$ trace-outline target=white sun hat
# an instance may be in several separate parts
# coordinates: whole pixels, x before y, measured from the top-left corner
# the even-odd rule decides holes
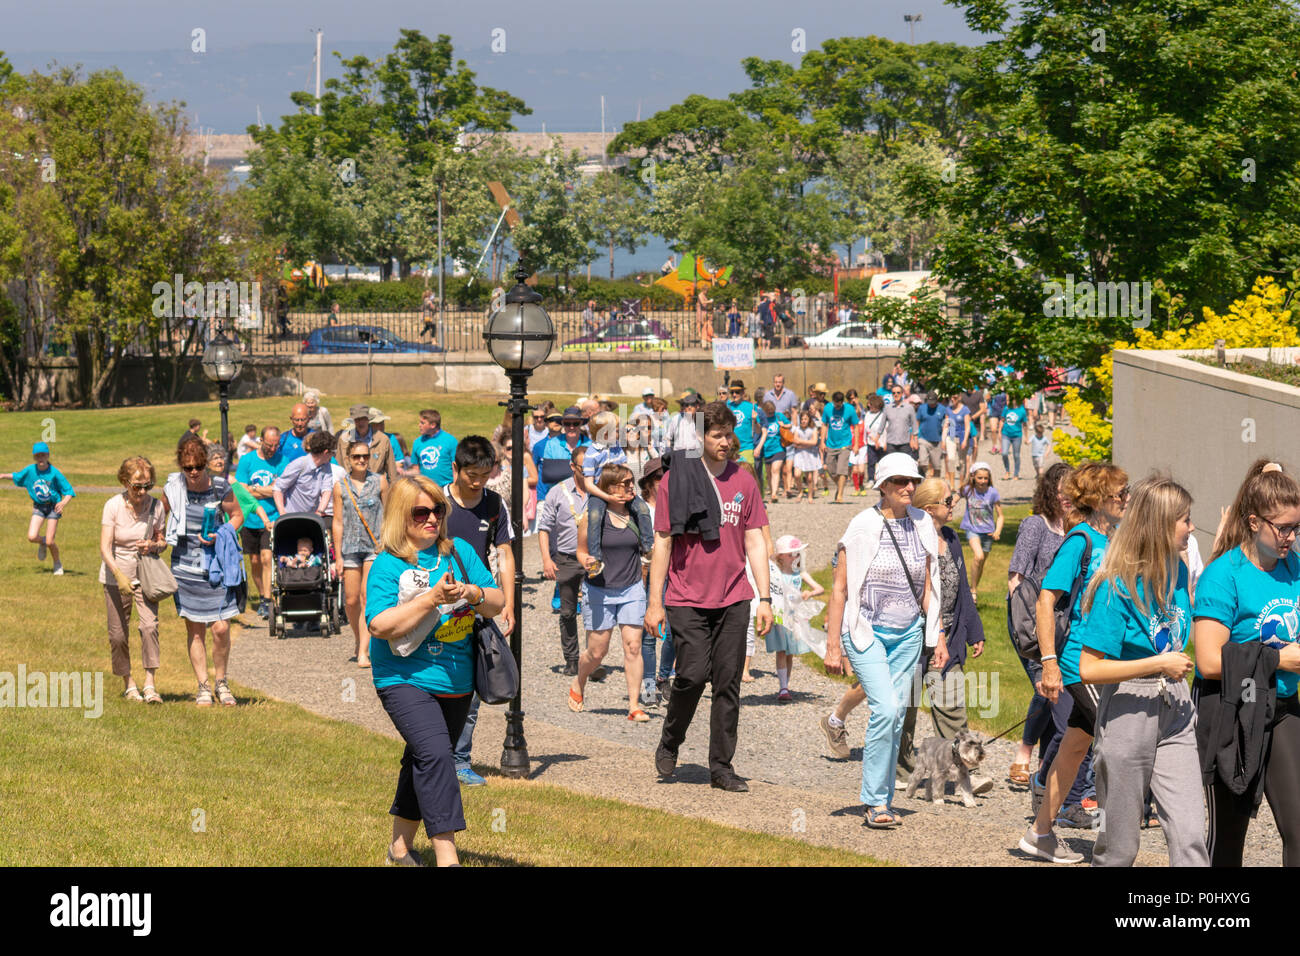
[[[909,477],[919,482],[924,479],[919,472],[916,461],[909,455],[903,452],[895,452],[886,455],[879,460],[876,467],[876,479],[874,487],[880,489],[888,479],[898,477]]]
[[[776,539],[773,546],[774,554],[790,554],[801,553],[807,549],[808,544],[802,541],[795,535],[783,535]]]

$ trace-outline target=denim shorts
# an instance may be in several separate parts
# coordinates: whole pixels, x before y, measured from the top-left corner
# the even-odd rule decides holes
[[[987,555],[993,546],[994,541],[992,533],[981,533],[967,530],[966,534],[968,543],[973,547],[977,540],[981,545],[982,552]]]
[[[57,521],[60,517],[59,513],[55,511],[56,501],[49,501],[47,502],[33,502],[33,516],[37,516]]]
[[[584,581],[582,587],[582,616],[585,629],[589,631],[600,631],[611,630],[616,624],[642,627],[647,607],[647,600],[644,584],[638,580],[624,589],[612,590],[590,586]]]
[[[355,552],[345,553],[342,556],[344,569],[361,569],[365,562],[374,560],[376,553],[372,551],[365,551],[363,552]]]

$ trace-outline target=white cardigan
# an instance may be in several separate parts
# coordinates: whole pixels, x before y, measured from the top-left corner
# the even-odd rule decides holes
[[[873,506],[863,511],[853,518],[839,544],[844,548],[846,565],[847,593],[841,631],[849,634],[858,653],[865,651],[874,641],[873,629],[868,621],[860,615],[860,594],[867,572],[881,545],[884,519],[880,510]],[[925,629],[925,647],[934,647],[938,642],[938,635],[941,628],[938,535],[932,519],[922,510],[909,506],[908,513],[917,528],[922,546],[929,557],[930,600]]]

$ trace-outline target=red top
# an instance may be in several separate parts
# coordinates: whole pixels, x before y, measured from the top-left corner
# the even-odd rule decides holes
[[[730,461],[716,480],[722,504],[722,525],[718,541],[706,541],[696,533],[674,536],[667,580],[666,605],[702,608],[718,608],[753,599],[754,593],[745,574],[744,531],[758,529],[769,523],[754,477]],[[670,469],[658,487],[654,525],[656,532],[669,532],[671,528],[669,516],[669,489],[673,473]]]

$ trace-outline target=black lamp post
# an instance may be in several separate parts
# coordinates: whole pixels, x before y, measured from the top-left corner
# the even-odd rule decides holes
[[[514,532],[512,544],[515,566],[514,597],[515,614],[510,642],[512,652],[521,675],[520,688],[507,713],[507,728],[500,768],[506,776],[521,777],[529,775],[530,763],[523,729],[521,652],[523,591],[523,492],[524,417],[530,409],[526,395],[526,380],[548,358],[554,341],[554,323],[541,305],[542,296],[524,283],[530,274],[520,258],[516,273],[517,284],[505,295],[504,306],[489,317],[484,329],[484,339],[492,357],[510,378],[510,399],[500,404],[510,411],[512,422],[512,499],[510,505]]]
[[[230,384],[240,373],[242,366],[242,356],[238,345],[230,341],[224,333],[224,329],[220,329],[216,337],[211,339],[204,351],[201,362],[204,372],[210,380],[215,381],[219,386],[222,446],[225,463],[224,477],[228,480],[231,454],[229,446],[228,415],[228,392]]]

